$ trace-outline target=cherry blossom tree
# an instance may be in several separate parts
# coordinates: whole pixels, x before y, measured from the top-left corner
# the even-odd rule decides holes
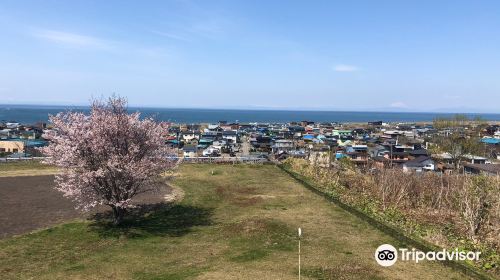
[[[127,102],[124,98],[112,96],[105,102],[98,100],[93,101],[89,115],[79,112],[63,112],[49,118],[55,128],[44,136],[51,142],[48,146],[41,148],[42,153],[49,158],[44,163],[53,164],[61,168],[61,173],[55,176],[56,189],[75,201],[78,209],[87,210],[99,205],[107,205],[112,208],[114,219],[114,224],[120,224],[128,208],[133,208],[132,198],[138,194],[153,190],[161,184],[161,173],[172,167],[176,164],[172,159],[173,152],[165,145],[163,135],[164,130],[161,125],[150,119],[141,120],[139,113],[128,114],[127,109]]]

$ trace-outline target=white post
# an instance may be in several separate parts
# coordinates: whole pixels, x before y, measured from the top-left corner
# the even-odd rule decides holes
[[[298,228],[298,235],[299,239],[298,243],[299,259],[299,280],[301,279],[301,249],[300,240],[302,233],[301,228]]]
[[[301,279],[301,262],[300,247],[300,237],[299,239],[299,280]]]

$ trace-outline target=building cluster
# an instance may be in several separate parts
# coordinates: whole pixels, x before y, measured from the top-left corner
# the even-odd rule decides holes
[[[166,139],[166,144],[173,148],[177,148],[181,153],[180,155],[186,158],[203,157],[219,157],[224,155],[233,157],[240,152],[241,144],[241,138],[244,126],[238,124],[223,122],[222,121],[217,124],[210,124],[206,125],[198,124],[184,124],[180,125],[168,124]]]
[[[215,124],[169,125],[167,143],[179,150],[179,155],[187,158],[200,157],[260,157],[275,161],[282,161],[290,157],[303,158],[321,166],[329,166],[343,160],[365,168],[381,168],[388,167],[401,168],[405,171],[420,172],[430,171],[441,172],[452,172],[457,169],[461,172],[497,174],[500,170],[500,165],[495,164],[500,158],[500,126],[490,125],[482,131],[483,137],[480,144],[486,146],[488,153],[479,155],[463,155],[460,166],[456,166],[451,155],[447,153],[433,153],[429,147],[433,145],[432,140],[434,136],[446,136],[453,132],[448,129],[435,129],[432,124],[410,124],[406,123],[390,124],[377,121],[360,124],[348,124],[305,121],[285,123],[255,123],[243,124],[221,121]]]
[[[458,128],[435,128],[432,124],[398,123],[389,124],[378,121],[363,123],[312,122],[308,121],[281,123],[251,123],[244,124],[221,121],[213,124],[182,124],[164,123],[166,144],[178,151],[178,156],[183,158],[262,159],[279,162],[291,157],[305,159],[320,166],[328,167],[344,161],[364,168],[371,169],[390,167],[399,168],[409,172],[456,172],[500,174],[500,129],[500,125],[488,125],[480,130],[480,145],[484,145],[483,154],[462,154],[459,166],[454,156],[445,152],[437,152],[430,147],[434,146],[433,139],[459,133],[465,137],[478,130],[467,130],[467,127]],[[36,148],[46,145],[47,141],[43,139],[43,132],[48,128],[44,122],[26,126],[13,121],[0,123],[0,157],[23,157],[38,156]]]
[[[47,144],[47,141],[41,137],[46,126],[46,123],[39,123],[32,125],[23,125],[14,121],[0,121],[0,158],[16,158],[36,156],[40,153],[36,149],[37,147],[41,147]]]

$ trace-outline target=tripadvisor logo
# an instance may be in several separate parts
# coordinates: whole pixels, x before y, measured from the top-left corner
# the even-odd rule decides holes
[[[460,251],[456,249],[452,251],[448,251],[444,249],[436,252],[434,251],[425,252],[417,250],[414,248],[410,250],[405,248],[399,248],[399,251],[393,246],[389,244],[383,244],[378,247],[375,252],[375,259],[379,265],[386,267],[394,265],[397,260],[404,261],[411,261],[417,263],[423,260],[436,261],[463,261],[467,260],[472,261],[478,261],[481,252],[465,251]]]
[[[396,248],[389,244],[383,244],[378,247],[375,253],[375,258],[378,264],[385,267],[391,266],[396,263],[397,259],[397,252]]]

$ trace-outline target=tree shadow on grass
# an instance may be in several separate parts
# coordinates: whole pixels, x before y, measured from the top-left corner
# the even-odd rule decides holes
[[[144,204],[128,211],[122,224],[117,226],[112,224],[112,212],[110,211],[95,214],[90,218],[95,221],[90,226],[91,230],[95,231],[102,237],[106,237],[117,238],[121,237],[134,238],[144,238],[152,236],[172,236],[176,237],[184,235],[192,231],[192,228],[196,226],[206,226],[212,224],[211,217],[213,213],[213,209],[187,205],[172,205],[164,203],[158,203],[156,204]]]

